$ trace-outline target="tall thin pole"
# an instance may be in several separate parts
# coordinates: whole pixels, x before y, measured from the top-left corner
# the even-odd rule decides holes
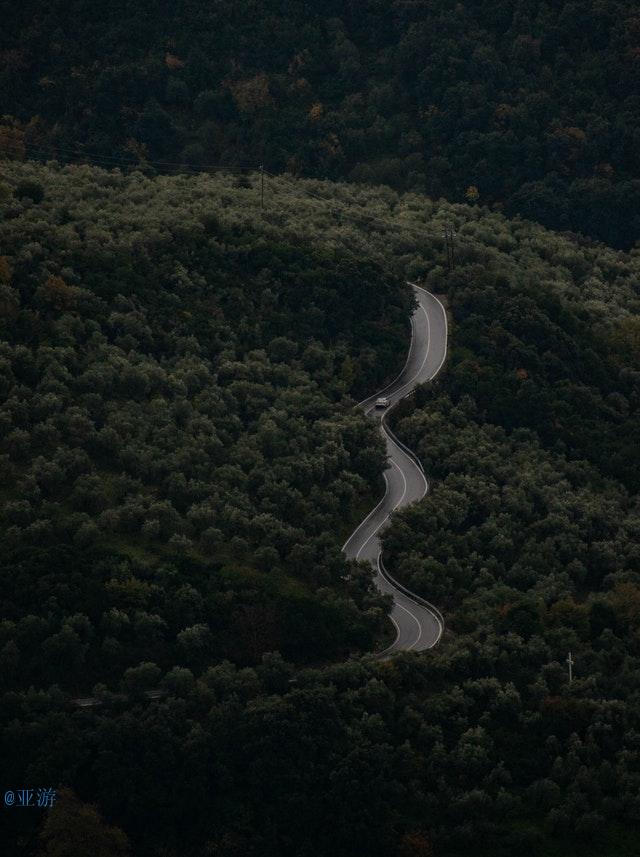
[[[449,224],[450,235],[451,255],[451,267],[453,271],[455,268],[455,241],[454,241],[456,234],[453,228],[453,224]]]
[[[455,267],[454,242],[455,233],[451,223],[444,223],[444,229],[443,236],[445,240],[445,245],[447,257],[447,269],[449,273],[453,271]]]
[[[449,231],[445,222],[444,228],[444,232],[441,234],[444,239],[444,248],[447,254],[447,273],[450,274],[451,272],[451,258],[449,255]]]
[[[573,676],[572,673],[572,668],[574,663],[571,652],[568,653],[567,661],[569,672],[569,681],[571,684]]]
[[[261,209],[265,208],[264,207],[264,168],[263,164],[260,164],[261,184]]]

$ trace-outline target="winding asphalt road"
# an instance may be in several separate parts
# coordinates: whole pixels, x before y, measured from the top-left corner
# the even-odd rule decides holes
[[[417,385],[433,379],[445,361],[447,349],[447,321],[445,309],[437,298],[420,287],[412,285],[418,305],[411,319],[412,333],[410,348],[405,366],[398,378],[385,388],[358,404],[369,417],[378,421],[386,443],[389,465],[385,473],[386,493],[380,502],[351,535],[342,548],[348,558],[369,561],[376,571],[375,583],[380,590],[393,595],[394,602],[390,617],[397,630],[397,637],[393,644],[380,654],[386,656],[401,650],[421,651],[432,647],[439,641],[444,629],[444,621],[439,609],[412,593],[393,579],[386,569],[381,556],[379,534],[386,525],[393,511],[422,499],[428,490],[428,483],[421,464],[415,455],[394,436],[386,421],[386,412],[375,408],[376,397],[384,395],[389,399],[390,408],[403,398],[411,394]]]

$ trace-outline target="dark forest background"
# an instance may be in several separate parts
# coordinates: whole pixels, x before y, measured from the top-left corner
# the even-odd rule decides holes
[[[163,161],[163,165],[266,164],[271,171],[383,184],[458,201],[480,201],[560,230],[580,231],[617,247],[630,248],[640,237],[640,17],[634,0],[589,0],[555,3],[526,0],[391,2],[387,0],[295,2],[272,0],[202,2],[198,0],[135,2],[128,0],[54,0],[46,4],[28,0],[5,9],[0,37],[0,113],[5,114],[0,132],[0,152],[74,158],[83,150],[106,159],[105,163]]]
[[[3,789],[54,787],[60,798],[51,812],[1,807],[1,853],[21,857],[376,857],[636,857],[640,849],[640,249],[640,14],[631,0],[548,3],[532,0],[311,2],[167,0],[27,0],[3,10],[0,44],[0,750]],[[395,516],[382,545],[394,576],[443,609],[447,630],[435,651],[380,661],[373,655],[391,640],[387,600],[373,587],[370,567],[345,560],[340,545],[383,493],[384,447],[375,427],[353,405],[393,377],[405,360],[412,300],[406,279],[418,281],[448,303],[449,356],[441,376],[393,411],[393,430],[420,455],[432,485],[425,499]],[[572,652],[575,679],[569,684],[566,657]]]
[[[147,176],[85,167],[3,162],[0,184],[0,297],[2,308],[0,446],[2,576],[0,638],[3,788],[50,786],[60,791],[54,810],[3,809],[5,853],[29,856],[298,857],[312,855],[392,857],[511,857],[518,849],[539,857],[634,857],[640,816],[640,575],[637,449],[640,399],[639,257],[555,234],[484,209],[355,185],[272,179],[261,210],[259,175]],[[399,369],[406,354],[410,297],[402,275],[408,272],[447,298],[452,321],[449,358],[441,378],[396,409],[395,430],[419,453],[432,482],[427,498],[398,515],[383,539],[389,566],[400,579],[444,608],[447,632],[436,650],[379,663],[370,653],[388,643],[385,600],[372,588],[370,568],[345,561],[340,544],[382,494],[383,449],[373,425],[352,405]],[[443,223],[456,232],[456,269],[444,268]],[[568,683],[566,659],[573,652],[575,681]]]

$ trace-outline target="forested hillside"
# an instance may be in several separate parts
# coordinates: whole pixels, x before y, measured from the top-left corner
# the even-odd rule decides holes
[[[40,811],[7,813],[9,854],[54,855],[88,847],[95,853],[149,857],[356,857],[507,857],[520,852],[539,857],[632,857],[638,850],[640,767],[640,584],[638,470],[640,256],[569,239],[489,210],[361,185],[269,179],[261,210],[259,175],[144,176],[82,167],[3,163],[0,180],[2,593],[0,722],[5,786],[46,785],[67,789],[43,826]],[[408,275],[447,297],[452,322],[450,359],[438,384],[399,408],[394,428],[418,452],[431,478],[431,494],[399,516],[384,539],[390,571],[443,608],[448,628],[437,650],[381,662],[365,656],[383,632],[385,602],[371,590],[369,572],[339,554],[344,537],[382,491],[383,448],[373,426],[351,406],[402,366],[408,342]],[[443,224],[455,230],[455,271],[445,271]],[[71,700],[90,693],[98,703],[83,710]],[[575,679],[569,686],[564,660],[573,651]]]
[[[537,819],[555,840],[568,836],[593,840],[593,854],[627,854],[608,823],[615,820],[629,831],[639,830],[637,737],[640,731],[640,512],[638,474],[640,370],[636,333],[620,347],[621,331],[638,331],[637,314],[607,329],[595,315],[507,277],[461,271],[450,278],[450,309],[456,327],[447,371],[435,390],[423,389],[395,415],[395,430],[418,454],[432,479],[431,491],[423,502],[398,514],[383,539],[387,565],[401,582],[444,608],[451,643],[435,658],[443,692],[436,697],[449,719],[459,717],[471,727],[465,712],[481,698],[489,708],[465,735],[472,780],[482,774],[500,778],[510,792],[519,782],[531,820]],[[455,780],[457,753],[445,731],[441,751],[450,762],[445,781]],[[444,786],[438,794],[443,814],[455,823]],[[476,809],[489,812],[492,801],[478,792]],[[457,697],[446,681],[452,674],[461,678]],[[568,684],[567,657],[572,656],[574,681]],[[492,720],[495,709],[501,710],[501,725]],[[486,694],[502,695],[489,703]],[[526,730],[526,743],[517,733]]]
[[[431,0],[427,2],[368,0],[364,2],[253,0],[249,3],[156,0],[142,4],[113,0],[53,0],[48,4],[27,0],[6,8],[0,33],[0,114],[6,114],[0,132],[0,152],[73,158],[86,149],[107,163],[161,161],[165,170],[172,164],[266,164],[274,171],[386,184],[456,201],[479,199],[561,230],[578,230],[619,247],[630,247],[640,237],[640,154],[638,90],[640,83],[640,18],[634,0],[591,0],[552,3],[545,0]]]
[[[153,182],[85,170],[43,171],[38,184],[17,170],[3,187],[2,259],[2,516],[5,677],[24,686],[53,680],[84,691],[145,659],[202,665],[225,655],[252,661],[264,651],[278,649],[297,660],[370,647],[383,614],[375,597],[343,584],[344,564],[334,537],[379,488],[383,450],[372,426],[343,402],[345,394],[377,384],[404,359],[408,295],[374,264],[304,242],[275,241],[257,230],[222,225],[202,194],[198,215],[188,186],[175,182],[171,208],[155,209]]]

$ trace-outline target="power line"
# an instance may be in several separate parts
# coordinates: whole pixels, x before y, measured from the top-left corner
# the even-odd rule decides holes
[[[324,203],[325,209],[332,214],[354,220],[360,219],[364,219],[372,223],[377,223],[381,225],[390,226],[397,229],[400,228],[407,232],[413,233],[421,237],[440,238],[438,233],[415,225],[386,218],[379,217],[365,212],[361,213],[354,212],[345,206],[339,209],[333,208],[326,198],[321,195],[315,193],[308,188],[303,188],[303,193],[315,199]],[[267,174],[273,178],[286,179],[296,183],[300,180],[286,173],[278,175],[269,173]]]
[[[71,158],[84,160],[101,165],[105,164],[122,165],[132,169],[143,169],[149,166],[162,168],[173,167],[179,170],[191,170],[195,172],[205,172],[211,170],[225,170],[231,172],[244,172],[256,168],[255,163],[239,161],[234,164],[220,163],[197,164],[184,161],[177,162],[149,159],[145,158],[137,163],[123,156],[106,155],[88,151],[79,146],[74,148],[56,144],[25,144],[20,142],[4,141],[1,149],[13,148],[14,152],[28,156],[35,152],[40,157],[46,157],[50,160],[59,160],[58,154],[66,155]]]
[[[265,176],[278,180],[289,181],[295,185],[298,192],[323,204],[322,212],[336,217],[339,221],[350,220],[358,225],[378,225],[402,230],[417,237],[437,240],[444,239],[447,256],[447,268],[450,272],[455,266],[455,258],[453,240],[456,234],[451,223],[445,224],[443,235],[424,227],[390,218],[377,216],[364,211],[360,212],[353,210],[352,204],[327,199],[310,188],[301,185],[301,181],[309,181],[287,173],[275,174],[266,169],[262,163],[257,165],[249,162],[240,162],[234,166],[226,164],[197,164],[185,162],[172,162],[146,159],[142,162],[137,164],[126,158],[83,151],[62,146],[54,146],[57,152],[66,154],[70,158],[79,159],[81,163],[89,163],[105,169],[123,167],[133,170],[143,170],[147,167],[175,167],[177,172],[183,172],[191,176],[212,171],[238,175],[252,171],[260,173],[260,208],[264,211],[265,197]],[[59,160],[47,146],[4,141],[3,146],[5,150],[13,146],[14,151],[20,154],[42,160]]]

